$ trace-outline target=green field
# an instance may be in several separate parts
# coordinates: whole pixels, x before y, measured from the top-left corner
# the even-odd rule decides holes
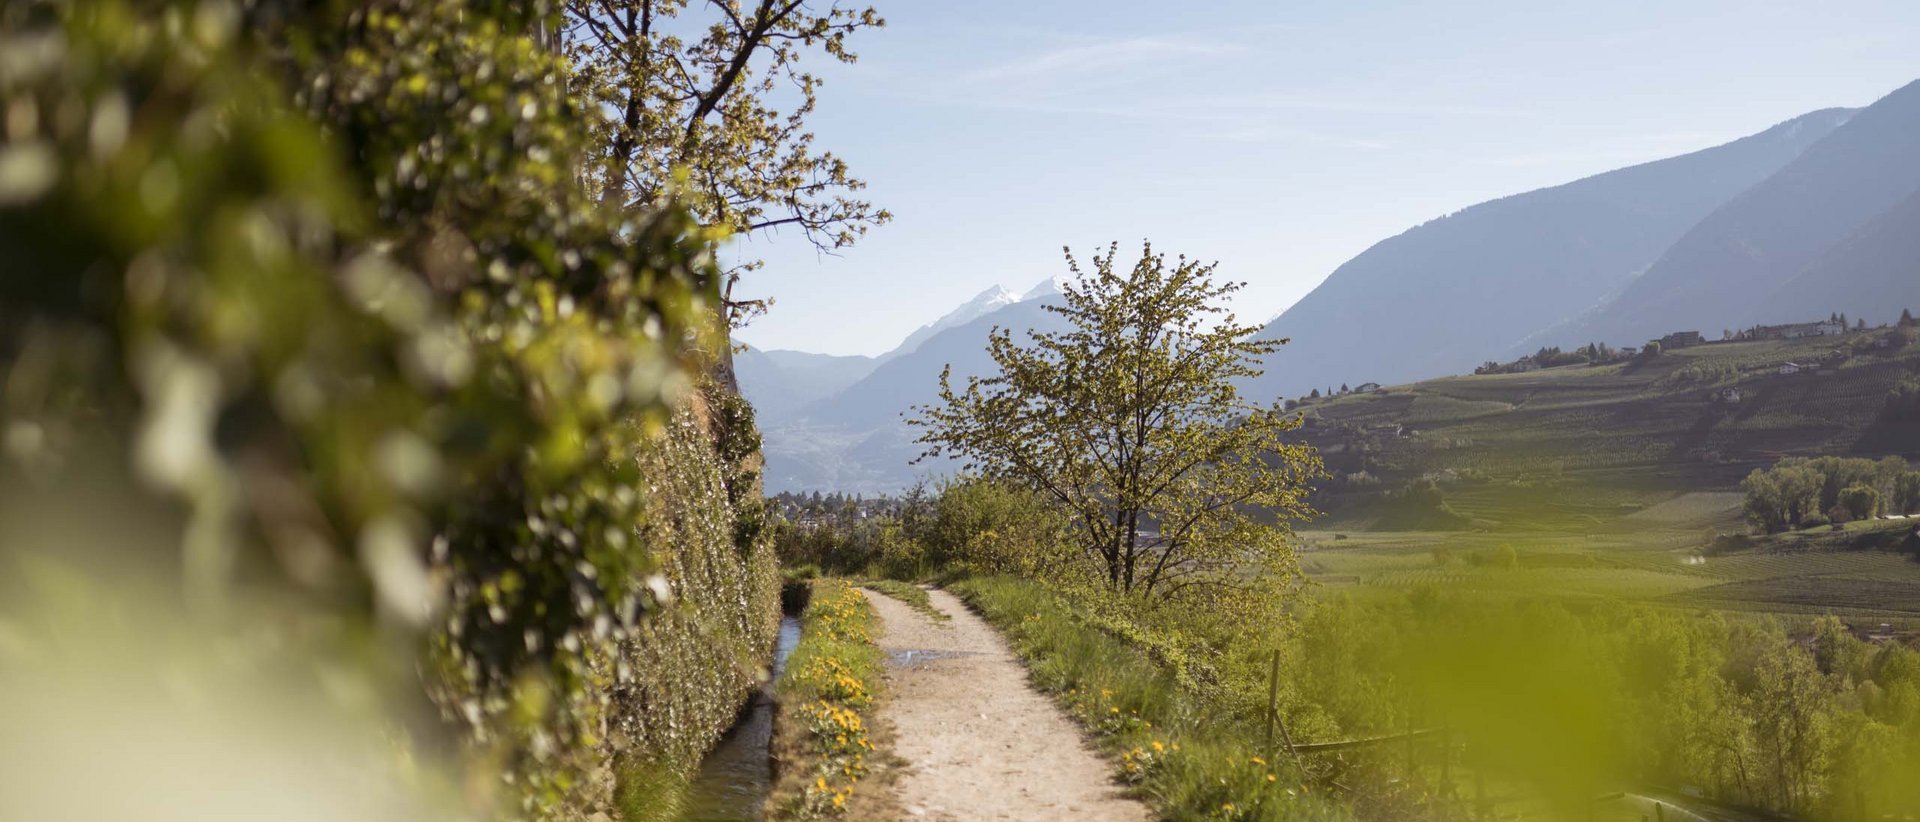
[[[1920,560],[1890,549],[1919,522],[1883,521],[1767,537],[1745,551],[1710,557],[1704,549],[1714,533],[1744,533],[1737,483],[1749,472],[1788,456],[1920,456],[1920,425],[1881,420],[1886,394],[1899,381],[1920,373],[1920,349],[1888,351],[1855,345],[1861,334],[1844,338],[1711,344],[1669,352],[1650,361],[1597,367],[1572,366],[1519,374],[1453,377],[1306,403],[1305,437],[1321,449],[1332,475],[1315,502],[1324,515],[1302,533],[1307,574],[1329,588],[1359,594],[1433,586],[1484,592],[1616,597],[1689,607],[1799,615],[1829,613],[1920,628]],[[1452,531],[1397,530],[1392,492],[1422,478],[1435,481],[1461,525]],[[1818,371],[1781,375],[1783,362],[1822,363]],[[1726,403],[1715,396],[1728,387],[1740,390],[1740,402]]]

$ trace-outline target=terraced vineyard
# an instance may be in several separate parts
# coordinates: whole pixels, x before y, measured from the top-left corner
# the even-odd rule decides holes
[[[1648,362],[1549,369],[1530,373],[1446,378],[1306,403],[1306,438],[1323,449],[1333,479],[1315,502],[1326,514],[1304,536],[1303,564],[1311,578],[1354,595],[1429,587],[1497,593],[1616,597],[1690,607],[1798,615],[1829,613],[1920,628],[1920,558],[1887,549],[1920,522],[1878,522],[1768,537],[1745,551],[1710,557],[1703,548],[1715,533],[1745,533],[1738,483],[1746,474],[1786,456],[1833,455],[1920,458],[1920,424],[1882,420],[1884,398],[1898,381],[1920,373],[1920,349],[1879,350],[1850,337],[1712,344],[1669,352]],[[1471,524],[1454,531],[1373,531],[1396,490],[1423,478],[1436,482],[1449,509]],[[1784,362],[1819,364],[1817,370],[1782,375]],[[1720,391],[1738,389],[1739,402],[1725,402]]]

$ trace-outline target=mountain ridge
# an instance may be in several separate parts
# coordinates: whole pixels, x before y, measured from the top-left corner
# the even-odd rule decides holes
[[[1774,173],[1851,116],[1852,110],[1823,108],[1725,144],[1476,204],[1428,221],[1383,240],[1336,269],[1327,279],[1258,334],[1261,339],[1292,338],[1269,365],[1267,375],[1246,385],[1251,396],[1266,400],[1353,381],[1398,382],[1461,371],[1522,345],[1532,335],[1595,306],[1652,264],[1667,247],[1713,209]]]

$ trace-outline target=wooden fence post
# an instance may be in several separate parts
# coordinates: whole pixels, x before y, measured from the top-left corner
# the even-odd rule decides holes
[[[1290,733],[1283,722],[1279,720],[1277,706],[1278,684],[1280,665],[1280,650],[1274,649],[1271,660],[1265,746],[1267,755],[1271,758],[1275,756],[1274,742],[1274,733],[1277,729],[1288,756],[1298,762],[1298,753],[1291,739]]]
[[[1266,718],[1264,752],[1271,757],[1274,753],[1274,733],[1277,722],[1277,697],[1279,666],[1279,652],[1276,648],[1272,654],[1269,685],[1269,697],[1267,705]]]

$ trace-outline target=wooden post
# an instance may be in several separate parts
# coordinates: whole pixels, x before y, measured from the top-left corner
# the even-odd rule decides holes
[[[1272,653],[1269,687],[1269,697],[1267,705],[1264,752],[1271,758],[1274,754],[1274,733],[1277,722],[1277,697],[1280,656],[1277,648]]]
[[[1659,822],[1665,822],[1666,817],[1664,811],[1664,807],[1663,803],[1656,801],[1654,804],[1655,813]]]
[[[1406,769],[1410,779],[1417,774],[1415,755],[1415,732],[1417,725],[1411,706],[1407,716],[1407,734],[1405,738],[1405,749]]]
[[[1267,747],[1270,758],[1273,754],[1272,743],[1273,732],[1277,729],[1282,743],[1289,757],[1297,762],[1299,753],[1291,739],[1291,735],[1284,722],[1278,718],[1277,704],[1278,681],[1280,665],[1280,652],[1277,648],[1273,653],[1270,674],[1268,713]]]

